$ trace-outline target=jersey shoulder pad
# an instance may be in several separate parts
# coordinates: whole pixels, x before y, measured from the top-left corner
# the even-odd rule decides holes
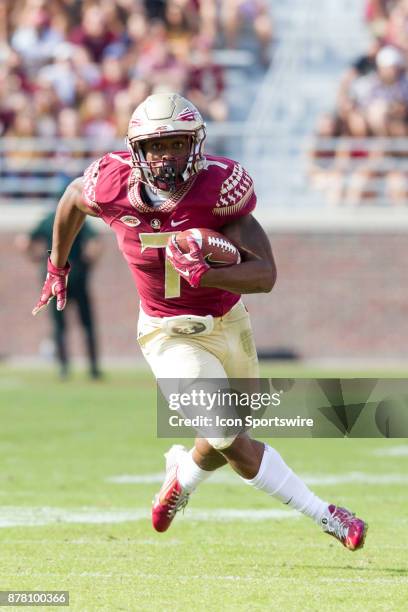
[[[132,166],[129,153],[122,151],[106,154],[89,165],[84,174],[83,198],[88,205],[100,214],[102,213],[104,205],[114,201],[122,189],[123,185],[127,183]]]
[[[252,203],[248,210],[245,210],[250,202],[255,198],[253,180],[245,169],[239,162],[227,158],[216,156],[207,156],[207,168],[211,168],[215,179],[218,178],[219,184],[219,190],[217,200],[212,212],[217,215],[233,215],[239,213],[248,213],[255,207]]]

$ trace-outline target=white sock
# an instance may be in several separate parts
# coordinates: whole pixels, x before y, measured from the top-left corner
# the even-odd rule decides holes
[[[266,445],[258,474],[252,479],[243,479],[246,483],[251,485],[258,489],[263,491],[302,513],[307,516],[313,519],[316,523],[320,524],[320,520],[327,509],[328,504],[315,495],[297,475],[287,466],[278,452],[270,446]]]
[[[203,481],[207,479],[213,472],[201,469],[194,461],[192,456],[194,448],[187,453],[184,453],[179,463],[178,472],[178,479],[182,487],[191,492]]]

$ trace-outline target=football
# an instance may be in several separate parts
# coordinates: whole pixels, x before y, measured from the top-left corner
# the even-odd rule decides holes
[[[222,234],[212,230],[204,228],[195,228],[179,232],[176,236],[176,243],[183,252],[189,252],[187,237],[191,236],[196,240],[200,247],[208,264],[212,267],[230,266],[240,263],[241,259],[240,254],[236,246]]]

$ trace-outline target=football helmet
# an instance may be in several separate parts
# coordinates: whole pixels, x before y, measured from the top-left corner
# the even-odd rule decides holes
[[[205,124],[201,115],[195,106],[189,101],[177,93],[161,93],[150,96],[136,108],[130,119],[127,137],[127,145],[139,180],[153,188],[168,192],[174,192],[202,168],[204,163],[203,146],[206,135]],[[143,143],[148,140],[178,135],[190,136],[190,149],[188,155],[176,156],[164,156],[158,160],[148,162],[143,151]]]

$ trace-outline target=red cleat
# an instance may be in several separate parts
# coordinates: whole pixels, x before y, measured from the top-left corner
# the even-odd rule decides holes
[[[174,445],[166,455],[166,477],[160,491],[157,495],[153,503],[152,512],[152,523],[155,530],[162,533],[168,529],[177,512],[185,507],[189,500],[189,492],[183,489],[178,480],[177,475],[178,466],[177,461],[177,454],[186,451],[183,447]]]
[[[339,540],[345,547],[352,551],[363,548],[368,527],[368,524],[361,519],[355,517],[355,514],[344,508],[333,505],[329,505],[327,511],[321,520],[322,527],[325,532]]]

